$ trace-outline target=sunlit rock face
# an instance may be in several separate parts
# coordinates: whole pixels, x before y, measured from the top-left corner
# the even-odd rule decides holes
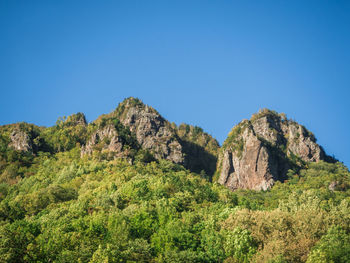
[[[27,152],[31,152],[33,151],[31,139],[29,135],[24,131],[19,130],[21,129],[16,129],[14,130],[13,130],[10,136],[11,142],[9,146],[15,149],[15,150]]]
[[[278,114],[275,112],[265,109],[256,114],[249,120],[244,120],[232,129],[222,148],[219,156],[218,169],[220,174],[218,182],[226,186],[232,190],[242,189],[266,190],[272,187],[275,181],[282,181],[286,178],[286,174],[289,169],[299,166],[304,162],[316,162],[325,158],[325,154],[322,148],[316,142],[314,135],[301,125],[291,120],[287,120],[284,114]]]
[[[128,98],[119,105],[115,113],[117,118],[119,118],[121,122],[124,126],[129,127],[130,131],[136,134],[137,141],[143,148],[151,151],[157,159],[166,159],[179,164],[183,164],[184,160],[184,156],[182,150],[182,146],[178,137],[175,131],[171,126],[169,122],[164,119],[158,112],[151,107],[142,103],[140,100],[133,98]]]

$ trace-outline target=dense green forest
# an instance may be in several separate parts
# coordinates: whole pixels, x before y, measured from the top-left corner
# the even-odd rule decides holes
[[[133,133],[124,127],[119,120],[109,116],[101,118],[85,126],[85,117],[80,114],[58,120],[55,126],[46,128],[24,123],[2,126],[0,140],[0,262],[272,262],[276,263],[289,262],[350,262],[350,172],[341,162],[329,163],[322,161],[306,164],[298,170],[290,170],[285,182],[278,182],[268,191],[238,190],[233,192],[209,178],[205,173],[196,173],[179,164],[175,164],[168,160],[156,160],[150,151],[143,149],[138,143]],[[103,148],[103,143],[109,143],[106,138],[96,143],[93,154],[81,155],[81,147],[95,131],[110,124],[116,129],[123,144],[123,154],[115,158]],[[29,151],[20,151],[11,146],[11,135],[15,129],[27,132],[32,140]],[[200,129],[182,125],[177,132],[185,141],[198,140]],[[215,155],[216,144],[203,136],[203,140],[211,141],[208,147]]]

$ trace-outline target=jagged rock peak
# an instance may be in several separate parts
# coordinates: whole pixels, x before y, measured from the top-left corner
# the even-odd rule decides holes
[[[125,158],[132,162],[135,156],[140,149],[140,146],[137,141],[135,136],[129,131],[129,129],[122,124],[119,119],[113,117],[113,114],[105,114],[100,116],[94,121],[87,126],[86,133],[85,137],[86,139],[82,146],[81,151],[81,158],[85,155],[90,155],[94,154],[96,156],[94,157],[111,159],[120,158]]]
[[[31,152],[33,151],[31,139],[29,135],[24,131],[19,129],[20,128],[17,128],[13,130],[10,135],[11,142],[9,146],[14,148],[15,150],[27,152]]]
[[[274,111],[264,109],[253,115],[250,120],[244,120],[232,129],[224,143],[219,157],[218,168],[220,174],[219,183],[227,186],[233,190],[241,188],[245,189],[266,190],[272,187],[275,181],[283,181],[286,177],[288,169],[299,167],[305,162],[316,162],[325,159],[326,156],[322,148],[316,142],[315,136],[303,126],[287,118],[283,113],[279,114]]]
[[[8,140],[8,147],[18,151],[33,153],[36,153],[38,149],[38,144],[40,144],[40,140],[38,138],[41,128],[35,125],[24,122],[20,122],[18,123],[1,126],[1,132],[7,136]]]
[[[136,145],[130,145],[132,149],[140,147],[157,159],[166,159],[178,164],[181,164],[191,171],[199,173],[210,180],[216,169],[217,157],[219,146],[218,142],[211,136],[198,127],[185,124],[177,125],[166,120],[153,108],[145,104],[140,100],[136,98],[130,97],[121,102],[113,112],[99,116],[96,120],[89,124],[89,133],[87,141],[83,145],[81,155],[92,154],[96,150],[100,152],[112,152],[111,156],[119,156],[118,151],[112,151],[110,143],[121,143],[129,141],[135,138]],[[114,140],[114,136],[119,136],[122,140]],[[116,128],[116,134],[112,131],[112,126]],[[127,135],[128,138],[122,138],[122,136]],[[125,134],[125,128],[129,134]],[[109,124],[109,128],[105,125]]]
[[[180,141],[170,123],[163,118],[156,110],[149,106],[144,104],[142,101],[136,98],[131,97],[126,99],[118,105],[117,109],[111,114],[120,120],[123,125],[129,128],[131,132],[135,133],[138,142],[143,148],[151,151],[157,159],[167,159],[172,161],[172,162],[181,164],[184,162],[184,158]]]

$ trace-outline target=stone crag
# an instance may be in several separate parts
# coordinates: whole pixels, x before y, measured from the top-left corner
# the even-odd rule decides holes
[[[275,181],[283,181],[286,177],[288,169],[299,167],[305,162],[316,162],[320,160],[324,160],[326,156],[322,148],[316,142],[315,136],[303,126],[293,121],[287,119],[284,114],[278,114],[275,112],[265,109],[252,116],[251,120],[244,120],[232,129],[221,150],[218,165],[219,177],[218,182],[226,186],[232,190],[239,189],[243,189],[266,190],[272,187]]]
[[[141,147],[150,151],[156,159],[167,159],[177,164],[181,164],[193,172],[201,173],[210,178],[215,173],[217,158],[217,153],[219,148],[219,144],[213,137],[206,133],[200,128],[185,124],[178,126],[169,122],[160,115],[156,110],[149,106],[142,103],[139,99],[133,98],[128,98],[119,104],[118,108],[111,115],[119,119],[124,126],[129,128],[131,132],[135,134],[137,140]]]
[[[87,155],[103,159],[126,158],[130,163],[141,160],[147,162],[164,159],[180,165],[210,180],[214,179],[231,190],[242,189],[267,190],[273,186],[276,181],[285,181],[289,169],[298,170],[308,162],[332,161],[331,157],[327,156],[321,146],[317,144],[314,135],[303,126],[291,120],[287,119],[285,115],[265,109],[256,114],[249,120],[244,120],[234,127],[221,148],[218,141],[198,127],[185,124],[177,125],[166,120],[153,108],[145,104],[139,99],[130,97],[121,102],[115,110],[108,114],[102,115],[92,122],[88,124],[83,113],[79,113],[59,119],[55,126],[47,128],[24,123],[2,126],[4,143],[13,150],[34,156],[39,152],[48,152],[52,154],[63,151],[68,151],[76,147],[81,147],[81,158]],[[329,188],[336,188],[336,183]]]
[[[97,145],[102,142],[104,142],[101,146],[101,150],[112,152],[117,154],[121,154],[122,152],[123,145],[123,141],[118,135],[118,133],[116,129],[113,125],[107,125],[107,126],[101,129],[99,129],[92,134],[86,144],[82,146],[81,152],[81,156],[83,156],[87,154],[91,155],[94,150],[96,149],[96,145]]]
[[[148,150],[154,155],[156,159],[166,159],[178,164],[183,164],[184,158],[181,145],[175,131],[172,128],[169,122],[164,119],[158,112],[151,107],[142,103],[140,100],[133,98],[128,98],[121,103],[113,114],[117,118],[119,119],[124,126],[129,128],[131,132],[135,134],[138,142],[143,148]]]
[[[33,150],[31,139],[29,135],[26,132],[19,129],[16,129],[12,131],[10,136],[11,142],[9,146],[13,148],[18,151],[30,152],[34,151]]]

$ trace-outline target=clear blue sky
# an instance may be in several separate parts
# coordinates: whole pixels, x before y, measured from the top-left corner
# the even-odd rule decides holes
[[[215,137],[222,143],[234,124],[265,107],[284,113],[304,125],[313,132],[329,154],[333,155],[350,166],[350,111],[349,107],[350,91],[350,1],[190,1],[132,1],[93,1],[55,0],[32,1],[0,0],[0,85],[1,89],[0,124],[4,124],[22,121],[48,126],[53,125],[58,117],[84,111],[89,121],[94,120],[98,115],[112,111],[125,97],[134,96],[155,107],[165,118],[178,124],[184,122],[200,126]]]

